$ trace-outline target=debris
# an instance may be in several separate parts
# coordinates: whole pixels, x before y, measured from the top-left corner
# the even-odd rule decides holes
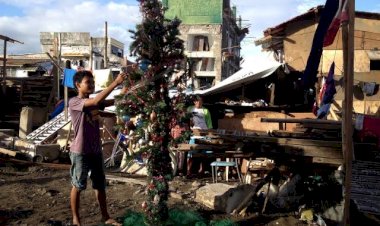
[[[320,226],[327,226],[327,225],[321,216],[316,214],[317,219],[316,223]]]
[[[308,210],[303,210],[301,213],[300,221],[301,219],[301,221],[305,221],[310,224],[311,223],[312,223],[314,217],[314,213],[312,209],[306,209]]]
[[[184,195],[176,192],[170,192],[170,197],[177,199],[178,199],[182,200],[184,197]]]

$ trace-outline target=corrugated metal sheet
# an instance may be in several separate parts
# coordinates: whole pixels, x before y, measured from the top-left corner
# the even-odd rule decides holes
[[[165,17],[171,19],[175,18],[177,16],[182,22],[182,24],[222,24],[223,18],[223,0],[167,0],[163,3],[167,5],[168,9],[165,13]]]
[[[266,66],[268,67],[254,68],[255,67],[249,68],[244,68],[238,71],[234,74],[209,89],[196,91],[196,94],[207,95],[219,93],[228,91],[233,89],[238,88],[243,86],[243,84],[248,84],[271,75],[279,68],[281,64],[276,62],[271,63],[273,64]]]
[[[379,188],[380,180],[380,162],[356,161],[352,165],[353,168],[352,173],[352,179],[351,198],[357,205],[359,210],[365,213],[367,213],[379,215],[380,213],[380,186]]]

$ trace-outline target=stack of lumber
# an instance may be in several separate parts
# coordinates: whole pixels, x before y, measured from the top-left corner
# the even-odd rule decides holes
[[[39,77],[17,78],[7,78],[7,85],[11,90],[15,90],[12,96],[9,95],[9,98],[12,98],[13,103],[22,105],[35,106],[41,106],[45,107],[49,100],[51,94],[53,82],[53,77],[40,76]]]
[[[284,131],[280,130],[272,131],[272,135],[282,137],[307,138],[313,139],[330,140],[341,140],[341,132],[342,128],[341,125],[341,121],[328,120],[314,119],[285,119],[277,118],[279,119],[269,118],[262,118],[260,121],[268,123],[272,122],[273,123],[291,123],[296,124],[294,131]]]

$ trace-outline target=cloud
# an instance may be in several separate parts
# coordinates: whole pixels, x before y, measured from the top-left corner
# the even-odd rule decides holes
[[[128,29],[134,29],[136,24],[140,23],[141,17],[138,4],[136,0],[115,0],[111,1],[103,0],[86,0],[82,1],[72,0],[65,0],[61,1],[51,0],[0,0],[0,9],[3,6],[9,6],[16,7],[20,12],[19,16],[0,16],[0,34],[5,35],[25,43],[26,44],[8,44],[8,54],[32,52],[41,52],[39,37],[40,32],[44,31],[51,32],[55,31],[68,32],[90,32],[91,36],[96,37],[104,36],[104,21],[108,22],[108,35],[124,43],[127,54],[131,39]],[[327,0],[267,0],[263,1],[241,0],[231,0],[231,5],[237,5],[237,15],[241,15],[243,20],[242,23],[243,27],[249,27],[250,32],[242,44],[242,55],[246,56],[261,53],[260,47],[255,47],[253,40],[263,37],[263,31],[268,28],[275,26],[305,12],[311,8],[320,5],[324,5]],[[377,0],[366,0],[365,2],[357,1],[357,10],[379,12],[380,10],[380,5]]]
[[[241,15],[243,20],[243,25],[250,26],[250,32],[248,36],[241,45],[242,47],[242,55],[248,57],[261,54],[261,47],[256,47],[254,44],[254,40],[263,37],[263,31],[268,28],[275,26],[294,17],[298,15],[299,13],[296,6],[299,0],[274,0],[260,1],[260,4],[253,4],[252,0],[234,0],[230,3],[237,5],[237,15]]]
[[[0,0],[0,4],[3,5],[3,4],[17,7],[22,8],[27,8],[35,6],[46,5],[50,4],[54,2],[54,0],[11,0],[13,1],[5,0]]]
[[[20,41],[25,44],[11,43],[7,46],[8,50],[8,54],[33,53],[41,52],[41,48],[39,38],[40,32],[90,32],[91,36],[96,37],[104,36],[104,22],[108,21],[108,35],[124,43],[127,50],[131,40],[128,29],[134,29],[136,24],[140,22],[141,18],[138,6],[125,3],[109,2],[102,3],[98,1],[87,1],[79,2],[72,0],[61,1],[57,2],[48,1],[39,0],[35,1],[13,0],[5,3],[19,7],[20,10],[24,12],[23,16],[18,16],[0,17],[0,28],[1,34]],[[4,0],[0,0],[0,5],[5,4]],[[30,6],[35,3],[32,7]]]
[[[297,9],[298,13],[302,14],[306,12],[310,9],[315,7],[319,5],[324,5],[326,1],[320,0],[297,0],[298,4]]]

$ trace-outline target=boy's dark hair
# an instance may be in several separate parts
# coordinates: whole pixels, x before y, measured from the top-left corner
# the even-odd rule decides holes
[[[81,82],[85,76],[90,77],[94,78],[93,77],[93,75],[90,71],[84,70],[76,72],[73,78],[74,85],[75,87],[76,82],[81,83]]]
[[[196,94],[193,98],[194,103],[196,101],[202,101],[203,99],[201,96],[197,95]]]

